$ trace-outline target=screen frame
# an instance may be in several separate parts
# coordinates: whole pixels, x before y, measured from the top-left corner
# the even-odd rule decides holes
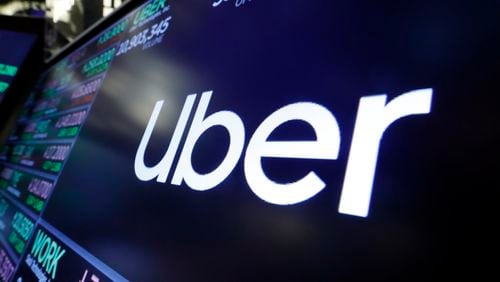
[[[126,2],[121,6],[108,15],[102,18],[91,26],[86,30],[74,39],[74,41],[70,43],[63,48],[61,50],[45,61],[43,72],[47,71],[51,67],[61,60],[87,43],[102,32],[111,26],[119,21],[119,20],[138,7],[146,3],[148,0],[131,0]]]

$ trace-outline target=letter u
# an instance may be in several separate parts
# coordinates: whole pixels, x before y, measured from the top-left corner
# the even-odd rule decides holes
[[[189,116],[193,107],[196,96],[196,94],[188,95],[179,118],[167,151],[160,162],[153,167],[149,167],[144,164],[144,158],[145,152],[163,105],[164,101],[158,101],[156,103],[149,121],[141,140],[136,154],[134,166],[135,173],[138,179],[142,181],[148,181],[156,177],[157,177],[157,182],[165,183],[170,170],[184,131],[188,121]]]

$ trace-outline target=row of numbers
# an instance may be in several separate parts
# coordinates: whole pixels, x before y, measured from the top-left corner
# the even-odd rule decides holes
[[[167,30],[170,24],[171,16],[169,16],[161,21],[160,23],[155,24],[150,28],[148,28],[126,40],[119,45],[117,56],[125,54],[131,50],[139,46],[143,46],[143,50],[145,45],[150,41],[155,39],[158,37],[163,35]]]

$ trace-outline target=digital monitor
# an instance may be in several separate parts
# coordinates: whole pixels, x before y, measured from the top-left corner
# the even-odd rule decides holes
[[[44,19],[38,18],[33,18],[14,16],[0,16],[0,144],[2,144],[9,128],[9,121],[13,121],[17,113],[17,109],[20,107],[27,96],[26,94],[39,73],[43,58],[43,34]]]
[[[2,101],[4,96],[17,73],[19,68],[22,64],[26,56],[30,50],[36,39],[36,35],[23,33],[0,29],[0,98],[0,102]]]
[[[482,148],[496,149],[499,132],[492,129],[497,104],[489,102],[496,79],[492,71],[498,63],[498,24],[480,34],[472,32],[496,17],[494,9],[476,4],[454,4],[454,10],[437,2],[241,0],[132,1],[96,26],[51,61],[37,83],[21,117],[0,154],[0,280],[23,281],[423,281],[456,277],[456,269],[474,270],[461,254],[469,250],[464,238],[483,248],[491,235],[469,237],[479,229],[465,230],[472,212],[481,211],[481,220],[489,221],[495,206],[481,203],[495,199],[478,184],[497,162],[480,154]],[[478,46],[466,45],[475,40],[482,43]]]

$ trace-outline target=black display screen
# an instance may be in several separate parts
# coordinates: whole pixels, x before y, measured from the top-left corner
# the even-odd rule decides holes
[[[36,34],[32,34],[8,30],[0,28],[0,103],[1,103],[8,89],[11,85],[18,72],[19,69],[23,63],[25,58],[31,49],[36,40],[37,36]]]
[[[98,281],[129,279],[135,281],[419,281],[455,277],[457,268],[473,270],[473,263],[463,259],[465,253],[486,246],[490,235],[482,236],[483,244],[470,235],[478,228],[463,228],[473,213],[482,214],[476,225],[488,222],[495,206],[481,203],[495,199],[478,182],[497,167],[495,160],[482,154],[488,147],[494,157],[499,134],[492,95],[498,63],[499,29],[491,20],[498,16],[497,4],[442,5],[428,0],[407,2],[258,0],[180,1],[153,0],[145,2],[47,70],[41,77],[25,112],[1,153],[0,260],[8,271],[1,273],[2,280],[29,281],[36,279]],[[477,244],[472,249],[462,242],[467,238]]]

